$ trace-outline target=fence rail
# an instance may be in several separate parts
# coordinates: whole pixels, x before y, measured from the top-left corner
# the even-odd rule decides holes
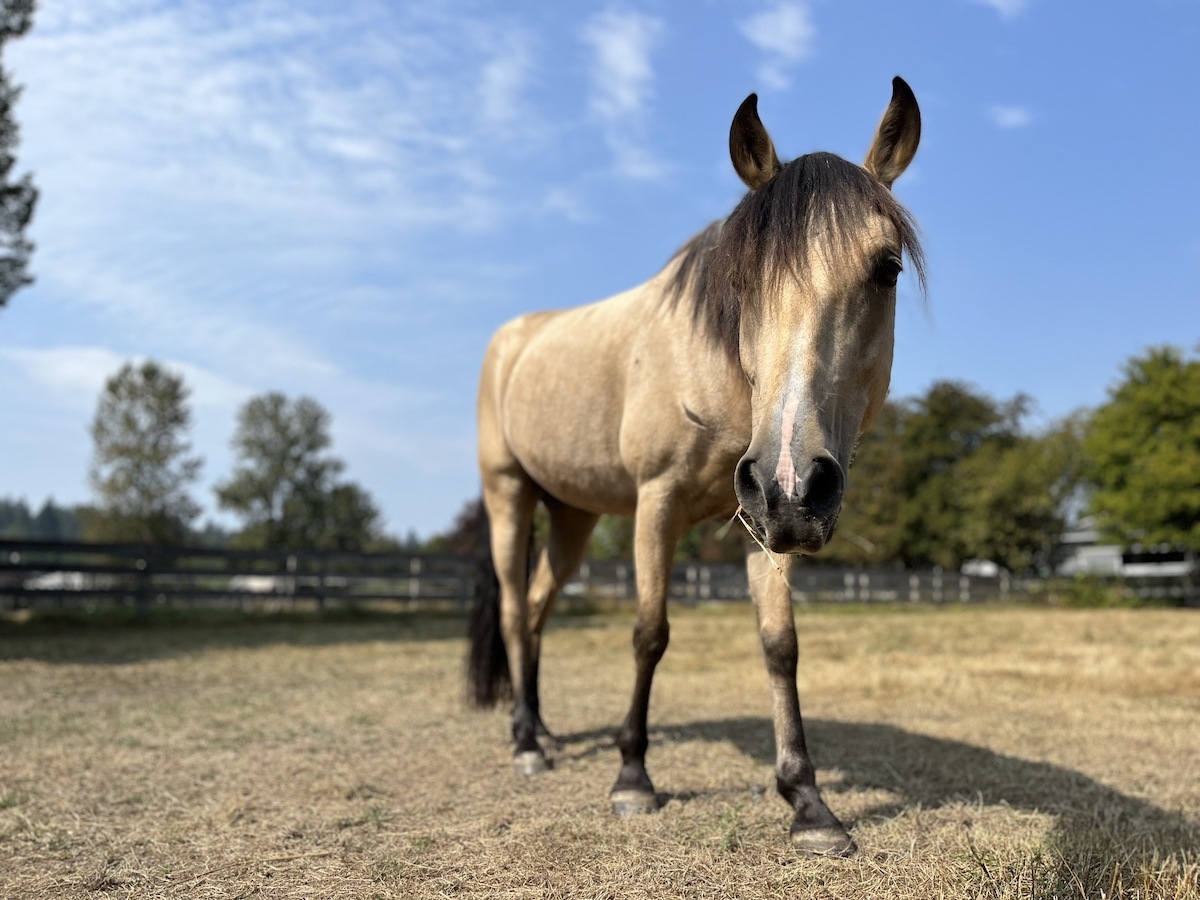
[[[385,601],[405,605],[464,605],[474,594],[479,564],[469,557],[431,554],[294,551],[245,551],[203,548],[167,548],[130,544],[67,543],[0,539],[0,608],[62,608],[127,606],[144,615],[157,608],[270,608],[305,605],[318,607]],[[934,570],[856,569],[797,565],[791,575],[792,596],[799,602],[936,603],[980,603],[1040,589],[1044,584],[1038,579],[1017,579],[1005,573],[988,578]],[[748,594],[745,572],[741,565],[682,563],[673,568],[669,596],[683,602],[743,600]],[[636,593],[633,567],[629,563],[586,561],[562,592],[567,598],[632,599]],[[1132,589],[1142,597],[1198,603],[1193,576],[1139,579]]]

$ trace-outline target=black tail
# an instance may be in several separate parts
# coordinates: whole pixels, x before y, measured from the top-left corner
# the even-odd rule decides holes
[[[507,654],[501,632],[499,583],[490,551],[486,542],[475,575],[475,600],[471,613],[469,629],[470,647],[467,663],[467,683],[468,702],[479,708],[492,708],[500,701],[512,696]]]

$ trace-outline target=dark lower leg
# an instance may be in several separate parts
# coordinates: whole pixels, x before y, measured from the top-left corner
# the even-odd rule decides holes
[[[522,675],[519,681],[514,677],[514,706],[512,718],[512,733],[515,745],[513,760],[516,773],[523,775],[534,775],[549,768],[543,749],[537,740],[538,726],[540,722],[537,709],[538,705],[536,690],[536,664],[528,652],[529,644],[525,641],[526,652],[521,662]]]
[[[791,630],[782,633],[762,634],[763,647],[774,702],[776,741],[776,785],[779,792],[796,813],[790,830],[794,839],[802,843],[820,833],[820,840],[845,843],[839,839],[845,834],[844,827],[823,801],[816,785],[815,770],[806,746],[796,684],[798,657],[795,631]],[[802,832],[815,832],[806,836]]]
[[[637,514],[635,521],[635,557],[638,598],[638,617],[633,637],[636,672],[634,689],[629,711],[618,733],[617,741],[622,757],[621,770],[611,793],[614,813],[627,814],[653,811],[657,806],[653,785],[645,769],[645,757],[648,745],[647,724],[651,690],[655,669],[668,644],[667,595],[672,557],[680,529],[670,496],[645,486],[639,493]]]
[[[501,607],[501,629],[508,657],[514,698],[512,733],[515,744],[514,759],[518,771],[529,774],[544,767],[541,750],[536,741],[536,699],[531,699],[535,690],[532,675],[533,656],[531,650],[527,597],[528,583],[528,546],[536,495],[533,485],[527,479],[497,475],[493,483],[485,485],[485,499],[492,525],[491,536],[492,552],[500,585]]]
[[[566,505],[550,497],[544,497],[544,501],[549,517],[550,526],[545,549],[540,555],[528,586],[530,667],[528,701],[534,719],[535,733],[546,747],[559,747],[559,742],[544,724],[540,712],[539,673],[542,632],[561,588],[577,569],[586,549],[587,542],[598,516]]]
[[[635,629],[634,640],[636,667],[636,678],[630,709],[617,735],[617,743],[622,755],[622,767],[612,790],[615,805],[619,802],[617,795],[630,792],[641,795],[641,806],[653,800],[654,788],[645,768],[645,756],[648,746],[648,709],[654,671],[666,648],[669,638],[669,627],[665,619],[651,623],[639,623]],[[630,798],[623,798],[626,803]]]
[[[532,660],[530,677],[529,704],[533,714],[535,730],[535,737],[542,739],[543,745],[558,748],[560,744],[558,738],[553,735],[545,724],[540,713],[539,675],[540,665],[540,635],[534,634],[532,638],[531,646]]]
[[[772,693],[776,744],[776,783],[778,791],[791,806],[795,814],[790,829],[791,838],[796,847],[807,852],[826,854],[845,854],[853,851],[854,845],[842,824],[823,801],[816,785],[815,771],[805,743],[797,686],[798,648],[791,605],[790,586],[779,577],[762,551],[754,551],[748,560],[751,589],[755,601],[765,662]]]

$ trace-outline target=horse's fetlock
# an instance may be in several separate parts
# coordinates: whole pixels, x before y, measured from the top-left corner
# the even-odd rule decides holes
[[[649,743],[647,734],[643,731],[639,732],[631,726],[625,725],[617,732],[616,743],[622,754],[622,759],[644,759]]]
[[[778,792],[794,805],[801,799],[802,795],[810,792],[815,794],[815,772],[810,762],[798,757],[779,760],[776,767],[776,781]]]

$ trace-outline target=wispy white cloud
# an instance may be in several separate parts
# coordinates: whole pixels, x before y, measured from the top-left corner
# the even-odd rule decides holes
[[[533,67],[533,58],[529,36],[518,33],[512,33],[503,37],[483,65],[480,75],[479,97],[483,119],[490,125],[510,126],[522,119],[535,116],[525,99],[525,94],[529,85]]]
[[[1033,121],[1033,116],[1030,110],[1021,106],[995,105],[988,109],[988,116],[996,127],[1006,130],[1022,128],[1030,126]]]
[[[815,50],[816,31],[808,4],[803,0],[777,0],[739,24],[743,35],[765,55],[757,71],[757,76],[765,87],[781,90],[789,86],[791,69],[812,57]]]
[[[1025,11],[1030,6],[1031,0],[971,0],[973,2],[988,6],[992,8],[999,14],[1002,19],[1011,20],[1015,18]]]
[[[107,378],[114,374],[125,361],[123,357],[106,347],[62,347],[38,350],[26,348],[0,348],[0,365],[6,369],[10,377],[18,373],[25,383],[41,392],[50,392],[57,397],[59,403],[66,403],[80,410],[92,409]]]
[[[185,215],[202,209],[305,229],[334,231],[416,227],[472,228],[494,224],[513,206],[495,169],[497,159],[526,153],[527,141],[504,140],[518,124],[532,60],[529,40],[519,28],[448,13],[386,12],[371,4],[349,8],[334,18],[273,0],[248,3],[233,22],[219,7],[146,0],[109,0],[84,13],[77,10],[48,16],[12,53],[28,86],[23,126],[27,143],[40,146],[39,172],[54,168],[67,179],[74,207],[94,200],[93,217],[111,218],[113,206],[102,185],[128,183],[122,176],[134,171],[145,192],[121,204],[166,201]],[[53,83],[54,94],[34,98],[41,85]]]
[[[16,375],[26,387],[35,390],[43,400],[63,410],[92,411],[107,380],[126,363],[140,364],[145,358],[123,356],[106,347],[69,345],[44,348],[0,348],[0,365],[7,369],[10,377]],[[235,383],[216,373],[190,363],[159,358],[159,364],[182,375],[191,393],[191,401],[195,406],[231,414],[253,394],[249,385]]]
[[[655,74],[651,56],[665,33],[660,19],[635,11],[622,11],[610,8],[593,16],[584,26],[581,37],[593,53],[589,107],[592,115],[601,126],[614,159],[614,170],[620,175],[634,179],[645,180],[659,178],[667,168],[650,147],[647,135],[646,116],[652,100]]]
[[[12,51],[19,77],[28,85],[22,106],[23,160],[35,168],[44,193],[35,223],[40,280],[69,304],[128,320],[152,352],[158,338],[208,343],[207,356],[226,350],[231,364],[253,357],[317,361],[320,325],[297,319],[297,309],[333,317],[356,290],[345,275],[373,255],[372,269],[399,268],[414,235],[479,233],[521,216],[565,215],[564,208],[542,204],[508,175],[529,165],[552,132],[527,97],[536,66],[536,43],[522,26],[444,12],[424,13],[365,4],[333,16],[273,0],[246,3],[233,23],[215,7],[150,0],[104,0],[82,11],[57,7]]]
[[[310,0],[250,0],[235,7],[147,0],[90,0],[86,3],[45,5],[32,33],[6,50],[7,62],[23,85],[21,164],[35,170],[43,198],[34,223],[38,283],[18,300],[26,342],[15,341],[10,317],[0,366],[0,394],[31,399],[8,405],[0,449],[11,474],[0,490],[55,490],[86,454],[86,427],[103,381],[128,359],[154,358],[182,371],[194,392],[197,449],[211,460],[226,460],[234,410],[246,397],[271,389],[314,396],[334,412],[337,444],[352,466],[386,473],[391,462],[376,454],[401,447],[426,470],[471,469],[471,453],[430,455],[410,424],[417,419],[453,434],[456,449],[470,431],[469,410],[455,411],[453,426],[432,417],[470,392],[411,370],[428,344],[451,326],[429,314],[425,303],[446,289],[427,250],[526,216],[568,215],[565,209],[531,196],[508,175],[534,158],[547,131],[528,95],[537,74],[538,46],[524,27],[500,16],[481,21],[473,4],[437,4],[435,9],[367,2],[335,11]],[[64,439],[52,465],[31,457],[27,436],[43,426]],[[495,291],[494,267],[478,258],[470,270]],[[474,276],[454,274],[468,290]]]

